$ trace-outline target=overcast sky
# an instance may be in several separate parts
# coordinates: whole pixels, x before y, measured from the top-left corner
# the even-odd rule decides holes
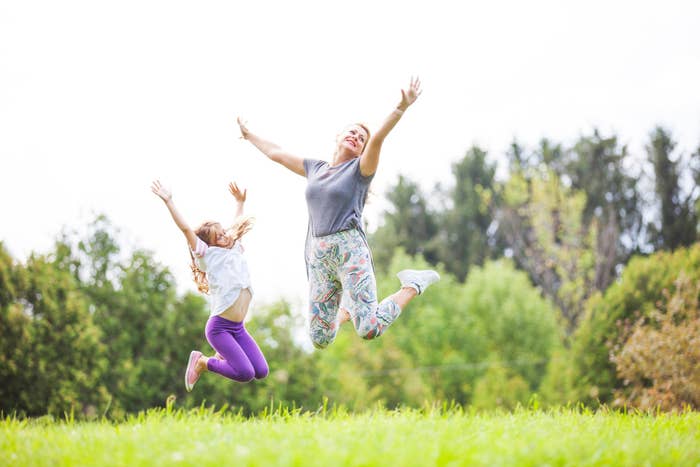
[[[604,135],[615,133],[632,152],[641,155],[649,132],[658,123],[673,131],[680,151],[693,151],[700,143],[700,5],[694,1],[406,1],[128,1],[64,1],[0,0],[0,239],[15,258],[23,262],[30,252],[48,253],[62,227],[83,227],[99,213],[106,214],[131,246],[153,250],[155,259],[173,271],[180,290],[196,290],[189,276],[187,246],[162,203],[148,189],[156,177],[173,190],[175,202],[193,227],[205,219],[230,221],[235,207],[226,187],[231,179],[248,188],[247,212],[257,217],[256,227],[247,237],[247,252],[258,303],[285,297],[301,307],[307,296],[303,249],[307,218],[304,197],[305,180],[272,163],[237,135],[236,116],[245,117],[251,130],[303,156],[330,160],[337,133],[349,122],[364,121],[374,128],[394,107],[413,74],[421,77],[424,91],[385,142],[373,190],[378,195],[364,212],[372,230],[381,221],[382,195],[401,173],[430,189],[435,182],[449,183],[451,166],[473,144],[479,144],[495,157],[503,154],[513,139],[532,147],[544,136],[566,144],[598,127]]]

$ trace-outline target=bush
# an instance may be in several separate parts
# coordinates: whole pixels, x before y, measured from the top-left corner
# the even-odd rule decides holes
[[[692,280],[682,272],[675,284],[675,291],[672,296],[668,290],[664,291],[665,300],[647,317],[640,317],[632,324],[627,319],[622,327],[618,343],[611,357],[616,366],[618,376],[623,382],[623,387],[615,390],[615,404],[643,409],[682,410],[687,407],[697,410],[700,406],[700,308],[699,304],[700,280]]]
[[[572,358],[575,387],[575,398],[590,405],[613,402],[616,390],[624,389],[624,381],[618,376],[615,363],[610,359],[610,352],[616,346],[623,346],[624,342],[620,342],[620,334],[626,320],[635,320],[639,318],[649,318],[657,309],[657,302],[663,299],[663,291],[667,290],[672,295],[676,293],[676,280],[682,271],[691,280],[700,280],[700,243],[686,249],[679,249],[674,252],[660,252],[648,257],[635,257],[628,264],[620,279],[605,291],[604,295],[598,294],[593,296],[586,305],[586,314],[581,325],[572,338]]]

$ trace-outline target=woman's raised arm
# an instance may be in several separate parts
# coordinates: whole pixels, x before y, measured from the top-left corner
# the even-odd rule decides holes
[[[368,176],[374,174],[377,170],[381,148],[385,138],[398,122],[407,108],[415,102],[418,97],[422,92],[419,78],[411,78],[409,86],[407,90],[401,89],[402,98],[400,102],[397,106],[385,119],[378,130],[370,138],[360,160],[360,170],[363,176]]]
[[[302,176],[306,176],[303,164],[303,158],[294,155],[284,150],[276,144],[264,139],[248,130],[245,123],[239,117],[237,121],[240,128],[242,138],[249,141],[252,144],[261,152],[273,161],[278,163],[295,173]]]

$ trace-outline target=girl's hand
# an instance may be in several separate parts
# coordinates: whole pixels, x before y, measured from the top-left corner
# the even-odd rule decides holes
[[[156,180],[152,182],[151,188],[152,192],[161,198],[166,203],[172,199],[172,192],[163,186],[159,180]]]
[[[229,189],[230,193],[234,196],[239,203],[243,203],[246,201],[247,193],[247,188],[242,191],[240,190],[235,182],[230,182],[229,185]]]
[[[237,117],[237,122],[239,126],[241,133],[241,134],[240,138],[244,139],[248,139],[249,133],[250,133],[246,126],[246,122],[243,122],[240,117]]]
[[[415,102],[422,91],[420,84],[420,80],[418,77],[414,78],[412,76],[409,86],[407,90],[401,89],[402,97],[401,102],[398,107],[400,110],[404,110]]]

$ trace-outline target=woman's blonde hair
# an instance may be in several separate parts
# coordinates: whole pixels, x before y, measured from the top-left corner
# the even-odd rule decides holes
[[[367,135],[361,154],[365,152],[364,151],[370,139],[371,135],[371,133],[367,126],[363,123],[356,123],[354,124],[362,128],[367,134]]]
[[[239,216],[232,226],[225,230],[228,238],[225,248],[230,248],[245,234],[251,229],[254,223],[254,218],[250,216]],[[197,285],[198,290],[203,293],[209,294],[209,286],[206,272],[202,271],[197,265],[194,256],[190,249],[191,263],[190,267],[192,271],[194,281]],[[195,231],[196,236],[209,246],[212,246],[210,240],[213,227],[220,224],[218,222],[208,221],[198,227]]]

